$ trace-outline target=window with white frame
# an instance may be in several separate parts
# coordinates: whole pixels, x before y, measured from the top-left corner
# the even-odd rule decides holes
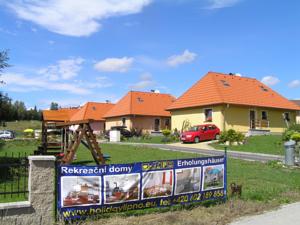
[[[205,121],[208,122],[212,122],[212,109],[205,109],[204,111],[205,117]]]

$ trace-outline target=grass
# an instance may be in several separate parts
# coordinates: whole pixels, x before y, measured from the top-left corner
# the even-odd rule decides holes
[[[293,202],[300,200],[300,169],[284,168],[276,162],[265,163],[253,162],[232,159],[228,159],[228,185],[232,182],[243,185],[242,199],[238,200],[230,197],[228,202],[214,207],[205,208],[201,206],[187,211],[183,207],[171,208],[163,210],[156,209],[129,213],[129,215],[141,215],[138,217],[124,217],[125,214],[111,215],[112,218],[102,219],[100,223],[107,224],[150,224],[150,221],[155,224],[161,221],[164,224],[223,224],[238,216],[256,213],[266,209],[272,208],[281,204]],[[101,144],[103,152],[111,156],[111,161],[108,163],[127,163],[165,159],[199,157],[200,155],[193,153],[187,153],[171,151],[127,145]],[[13,141],[6,144],[4,148],[0,151],[0,155],[14,151],[15,154],[27,152],[27,154],[32,153],[35,148],[37,143],[31,142]],[[77,159],[73,162],[76,164],[86,164],[90,165],[94,164],[91,154],[81,145],[77,153]],[[177,210],[182,209],[175,213],[171,211]],[[170,211],[165,213],[160,212]],[[203,221],[202,223],[199,218]]]
[[[231,150],[245,152],[261,153],[279,155],[283,155],[284,153],[281,137],[280,135],[266,135],[264,136],[253,136],[246,139],[246,143],[243,145],[232,146],[228,147]],[[217,149],[224,149],[224,145],[216,143],[212,143],[211,146]]]
[[[41,121],[32,120],[30,121],[20,121],[6,122],[6,127],[0,126],[0,130],[12,130],[16,132],[17,137],[21,137],[24,136],[23,132],[24,130],[29,128],[32,129],[41,129],[42,123],[41,125]]]
[[[123,142],[127,142],[140,143],[148,143],[163,144],[167,142],[164,141],[165,137],[163,136],[151,136],[146,139],[141,138],[143,137],[137,137],[127,138],[123,140]],[[175,140],[170,137],[168,142],[166,143],[170,143],[179,142],[178,140]]]

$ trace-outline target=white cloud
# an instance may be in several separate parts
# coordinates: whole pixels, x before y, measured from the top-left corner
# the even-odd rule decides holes
[[[143,8],[150,4],[152,0],[90,0],[86,1],[78,0],[43,0],[45,1],[32,0],[22,1],[14,0],[6,4],[9,8],[13,10],[19,18],[30,21],[43,27],[50,31],[64,35],[77,36],[88,36],[98,31],[101,27],[101,21],[110,17],[133,14],[141,12]]]
[[[50,80],[54,80],[53,81],[61,79],[66,80],[68,80],[78,75],[78,73],[81,69],[82,68],[81,66],[84,61],[85,60],[79,57],[78,58],[61,60],[56,63],[58,64],[48,66],[48,67],[40,69],[38,73],[46,77]]]
[[[99,71],[108,72],[127,72],[130,68],[134,60],[133,58],[128,57],[125,57],[121,58],[108,58],[98,62],[94,65],[94,68]]]
[[[296,88],[300,87],[300,80],[294,80],[287,85],[291,88]]]
[[[167,65],[172,66],[170,67],[175,67],[181,64],[189,63],[193,61],[197,56],[197,54],[189,51],[189,50],[186,49],[181,55],[174,55],[170,56],[167,60]]]
[[[139,81],[137,83],[130,85],[129,84],[129,89],[134,90],[141,90],[152,87],[157,83],[155,82],[154,82],[151,74],[149,73],[145,73],[141,75]]]
[[[209,0],[210,5],[207,7],[205,8],[210,9],[219,9],[229,7],[231,7],[235,5],[241,1],[242,0]]]
[[[90,91],[90,90],[73,83],[53,82],[47,80],[43,77],[27,77],[22,74],[10,73],[6,73],[2,75],[4,80],[5,80],[6,84],[10,90],[14,91],[21,90],[22,87],[24,91],[32,91],[45,90],[50,90],[65,91],[74,94],[83,95],[92,93]]]
[[[262,78],[261,82],[269,86],[271,86],[275,85],[281,81],[276,77],[272,76],[266,76]]]

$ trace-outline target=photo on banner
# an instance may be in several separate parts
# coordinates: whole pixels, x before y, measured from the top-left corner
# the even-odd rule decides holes
[[[171,196],[172,195],[173,185],[173,180],[174,182],[173,175],[173,170],[166,170],[162,171],[157,171],[147,172],[143,173],[143,177],[142,181],[143,185],[142,192],[142,199]]]
[[[175,171],[175,179],[176,177],[175,186],[175,195],[188,193],[199,192],[200,190],[201,184],[200,186],[201,180],[201,168],[199,167],[193,167],[195,168],[177,169]]]
[[[224,188],[224,164],[220,165],[215,165],[205,166],[203,169],[203,176],[204,180],[202,186],[202,190],[204,191],[217,189]]]
[[[101,189],[100,191],[101,183],[101,177],[97,176],[66,176],[61,178],[61,206],[64,207],[81,206],[88,205],[101,204]]]
[[[125,202],[139,200],[140,174],[136,173],[134,174],[130,174],[114,175],[104,176],[104,202],[105,204],[109,204]]]

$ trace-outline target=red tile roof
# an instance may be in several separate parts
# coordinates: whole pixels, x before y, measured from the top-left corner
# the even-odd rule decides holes
[[[264,107],[295,110],[300,110],[300,107],[282,96],[256,79],[213,72],[208,72],[204,77],[197,82],[173,103],[167,110],[171,110],[201,106],[204,106],[220,104],[231,104]]]
[[[104,116],[105,118],[121,116],[130,115],[134,115],[157,116],[171,116],[169,112],[165,109],[172,104],[175,100],[175,98],[168,94],[164,94],[149,92],[144,92],[130,91]]]
[[[78,108],[71,108],[73,109],[65,108],[61,108],[63,109],[53,110],[43,110],[42,115],[43,113],[43,120],[46,121],[51,121],[56,122],[54,121],[61,122],[65,122],[69,121],[72,116],[80,109]]]
[[[289,100],[291,101],[300,106],[300,100]]]
[[[105,119],[103,118],[104,114],[108,112],[114,105],[115,104],[109,103],[103,103],[91,102],[87,102],[84,106],[79,109],[71,118],[70,121],[75,122],[73,121],[88,120],[104,121]]]

